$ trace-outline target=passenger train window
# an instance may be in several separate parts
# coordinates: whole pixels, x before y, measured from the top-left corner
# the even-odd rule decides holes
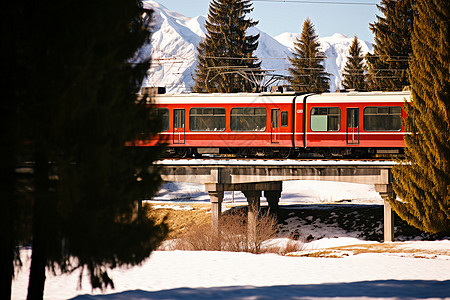
[[[341,116],[340,108],[336,107],[315,107],[311,109],[311,131],[340,131],[340,114]]]
[[[169,109],[167,108],[157,108],[156,111],[157,116],[160,118],[161,122],[161,130],[162,132],[170,130],[169,129]]]
[[[225,108],[191,108],[189,115],[189,127],[191,131],[224,131],[226,126],[226,113]]]
[[[267,114],[265,108],[248,107],[244,108],[231,108],[231,131],[265,131],[267,122]]]
[[[402,128],[402,109],[399,105],[394,107],[368,107],[364,108],[363,115],[363,126],[365,131],[400,131]]]
[[[286,111],[282,111],[281,114],[281,126],[283,127],[287,127],[288,125],[288,112]]]

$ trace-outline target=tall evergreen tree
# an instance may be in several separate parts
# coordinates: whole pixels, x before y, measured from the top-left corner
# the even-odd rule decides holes
[[[394,169],[394,176],[395,180],[394,189],[403,202],[391,200],[392,208],[404,219],[414,226],[429,232],[435,232],[450,231],[450,65],[450,2],[435,0],[418,0],[416,4],[418,13],[414,21],[414,30],[412,38],[412,45],[413,53],[410,68],[410,73],[412,100],[412,106],[406,106],[407,115],[405,126],[409,134],[405,135],[406,151],[406,162]]]
[[[402,90],[405,86],[409,86],[408,70],[409,66],[409,61],[412,50],[411,45],[411,35],[413,27],[413,22],[415,13],[414,4],[416,0],[381,0],[380,5],[376,5],[384,16],[377,16],[377,21],[369,26],[371,30],[375,35],[374,54],[367,54],[368,66],[368,77],[371,90],[394,91]]]
[[[256,87],[252,80],[260,76],[260,63],[253,54],[258,46],[259,34],[255,35],[247,35],[247,30],[259,23],[245,16],[253,10],[250,0],[212,0],[209,7],[209,11],[205,26],[206,30],[206,38],[200,42],[197,49],[198,53],[198,64],[194,75],[195,85],[192,89],[196,92],[205,93],[219,92],[223,93],[240,92],[252,92]]]
[[[136,208],[139,200],[154,193],[160,183],[158,174],[148,171],[148,165],[157,158],[155,151],[125,147],[126,142],[135,140],[142,132],[152,133],[158,130],[157,120],[151,118],[148,106],[136,97],[150,61],[135,61],[138,51],[149,38],[148,21],[151,12],[143,9],[140,1],[116,1],[113,5],[106,1],[69,0],[61,2],[50,0],[46,1],[9,2],[2,12],[2,68],[10,73],[1,75],[9,89],[2,99],[2,122],[8,122],[8,127],[2,129],[9,141],[1,144],[2,162],[10,161],[1,167],[1,177],[11,176],[6,183],[1,181],[1,203],[9,203],[1,209],[1,218],[10,232],[1,231],[1,251],[7,255],[1,258],[2,299],[9,299],[14,253],[18,246],[27,245],[32,239],[32,255],[28,293],[28,299],[43,299],[46,268],[68,272],[85,269],[89,273],[93,289],[114,285],[106,272],[110,268],[140,264],[154,250],[165,235],[166,227],[136,216]],[[28,167],[31,171],[17,173],[17,167]],[[3,294],[3,286],[10,289]]]
[[[343,71],[343,84],[344,88],[349,89],[353,89],[359,91],[365,91],[367,87],[365,79],[365,72],[366,68],[364,62],[364,57],[362,54],[362,50],[356,35],[353,40],[352,44],[349,49],[349,53],[346,64]]]
[[[308,17],[304,22],[301,37],[296,39],[293,57],[289,58],[292,66],[289,70],[291,74],[290,83],[295,91],[304,92],[321,93],[329,90],[329,74],[325,72],[325,69],[323,63],[326,58],[323,52],[319,51],[320,44],[313,24]]]

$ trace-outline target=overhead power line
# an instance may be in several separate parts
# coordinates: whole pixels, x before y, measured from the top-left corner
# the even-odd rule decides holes
[[[379,4],[377,3],[358,2],[354,2],[330,1],[324,1],[304,0],[253,0],[253,2],[262,2],[283,3],[296,3],[309,4],[313,4],[342,5],[362,5],[371,6]]]
[[[222,56],[218,57],[214,56],[203,56],[204,58],[213,59],[236,60],[287,60],[292,57],[287,56],[285,57],[253,57],[249,58],[241,57],[232,57]],[[409,56],[399,56],[377,55],[371,55],[370,58],[377,58],[384,59],[388,61],[409,61],[411,57]],[[190,58],[176,57],[171,57],[167,58],[155,58],[151,61],[166,62],[176,62],[178,63],[187,62],[191,60]],[[322,57],[316,57],[308,58],[300,57],[299,59],[305,60],[328,59],[333,59],[341,57],[339,56],[326,56]],[[366,56],[358,56],[361,58],[366,59]]]

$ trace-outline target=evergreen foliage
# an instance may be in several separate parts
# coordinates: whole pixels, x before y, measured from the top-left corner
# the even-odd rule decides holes
[[[357,37],[356,35],[349,50],[349,54],[347,58],[348,59],[344,68],[343,74],[343,85],[345,89],[353,89],[359,91],[366,91],[365,72],[364,56],[362,54],[362,50]]]
[[[403,202],[391,200],[391,204],[398,215],[414,226],[428,232],[450,232],[450,226],[450,58],[450,5],[449,1],[427,0],[418,0],[416,4],[418,13],[414,21],[414,30],[412,38],[412,45],[413,53],[410,68],[410,73],[412,100],[412,106],[406,105],[407,117],[404,124],[409,134],[405,135],[406,151],[406,163],[394,169],[394,176],[395,180],[394,189]]]
[[[206,38],[200,42],[197,48],[198,54],[198,64],[196,69],[194,78],[195,84],[193,91],[201,93],[209,93],[218,92],[222,93],[243,92],[253,92],[257,87],[252,81],[261,76],[260,66],[261,64],[252,53],[257,49],[258,45],[259,34],[255,35],[246,35],[248,29],[255,26],[259,22],[246,18],[246,15],[253,10],[250,0],[212,0],[209,7],[209,11],[205,26],[206,30]]]
[[[1,176],[9,181],[1,183],[2,203],[7,203],[1,210],[1,219],[8,231],[1,234],[2,267],[1,288],[11,286],[13,258],[17,247],[32,244],[32,258],[27,299],[42,299],[46,268],[63,272],[85,270],[90,274],[92,288],[103,288],[114,285],[107,273],[108,269],[139,264],[155,249],[165,236],[167,226],[137,217],[137,202],[154,193],[160,182],[159,174],[148,171],[148,166],[158,157],[159,147],[151,151],[125,146],[126,142],[135,140],[142,132],[150,134],[159,130],[158,120],[150,117],[150,108],[136,97],[143,79],[149,67],[149,61],[137,61],[138,51],[149,38],[149,20],[151,12],[143,9],[140,1],[96,1],[77,0],[49,1],[8,2],[8,7],[2,10],[2,68],[8,72],[1,75],[8,88],[3,98],[1,120],[9,125],[1,128],[8,140],[2,138],[1,151]],[[10,290],[0,297],[8,300]]]
[[[289,69],[291,76],[290,83],[295,91],[317,93],[327,92],[329,89],[329,74],[325,72],[325,69],[323,63],[326,58],[323,52],[319,51],[320,44],[316,35],[314,26],[311,20],[308,17],[304,22],[300,38],[296,39],[293,56],[293,57],[288,58],[292,65]]]
[[[377,21],[369,26],[375,37],[374,54],[367,54],[368,66],[368,77],[370,84],[370,90],[393,91],[401,91],[404,87],[409,86],[408,72],[410,55],[412,51],[411,46],[411,35],[413,27],[413,22],[415,14],[414,4],[416,0],[381,0],[381,4],[377,6],[384,16],[377,16]]]

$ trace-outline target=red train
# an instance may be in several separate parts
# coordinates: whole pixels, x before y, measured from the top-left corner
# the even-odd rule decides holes
[[[169,156],[184,157],[200,156],[204,154],[227,155],[240,157],[255,156],[275,157],[320,156],[328,157],[339,156],[359,157],[378,154],[397,154],[402,152],[404,148],[402,118],[406,117],[403,108],[405,101],[410,102],[410,92],[347,92],[345,93],[305,94],[301,95],[290,93],[232,94],[167,94],[157,95],[148,98],[155,106],[163,121],[163,131],[151,141],[138,141],[138,146],[151,146],[162,140],[166,143]]]

